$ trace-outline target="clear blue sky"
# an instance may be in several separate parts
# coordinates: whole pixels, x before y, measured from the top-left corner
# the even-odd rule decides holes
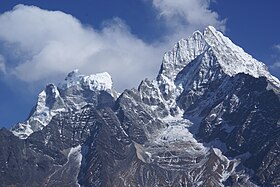
[[[9,127],[17,122],[25,120],[31,109],[35,105],[38,93],[42,90],[47,82],[57,82],[65,76],[69,70],[77,67],[87,74],[102,71],[108,71],[117,83],[116,87],[120,90],[126,87],[136,87],[141,78],[156,76],[156,72],[159,68],[163,52],[169,49],[180,37],[187,37],[195,30],[201,29],[209,23],[223,30],[231,40],[257,59],[267,64],[273,74],[279,78],[280,74],[280,10],[280,1],[273,0],[261,1],[251,1],[237,0],[227,1],[217,0],[209,4],[206,0],[91,0],[76,1],[72,0],[38,0],[34,1],[22,0],[1,0],[0,5],[0,71],[2,67],[0,75],[0,126]],[[129,65],[134,67],[127,70],[131,72],[122,77],[123,71],[116,67]],[[49,11],[56,10],[64,12],[62,18],[66,15],[64,23],[59,21],[61,15]],[[57,71],[55,67],[56,62],[52,62],[53,58],[48,58],[52,54],[60,60]],[[135,75],[135,71],[140,73],[130,82],[125,82],[128,76]],[[56,52],[61,43],[69,46],[63,51]],[[36,25],[37,18],[44,21],[45,25]],[[12,9],[19,4],[26,5]],[[69,28],[76,30],[68,33]],[[101,52],[93,50],[102,48]],[[35,8],[27,5],[33,5],[40,8]],[[3,63],[5,67],[1,66],[1,57]],[[116,64],[114,60],[119,62],[124,64]],[[147,74],[146,68],[151,69]],[[113,55],[110,59],[107,54]],[[57,25],[51,26],[55,23],[57,19]],[[87,49],[92,49],[86,54]],[[48,17],[45,21],[44,17]],[[82,59],[80,63],[78,59]]]

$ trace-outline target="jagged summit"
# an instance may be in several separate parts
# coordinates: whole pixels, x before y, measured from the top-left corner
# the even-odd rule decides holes
[[[164,55],[162,65],[157,78],[153,80],[144,79],[137,89],[126,90],[120,95],[113,90],[111,76],[107,73],[85,76],[74,70],[57,86],[51,83],[39,94],[37,103],[28,120],[13,127],[12,132],[0,131],[0,166],[1,170],[0,186],[16,186],[20,184],[26,186],[111,186],[216,186],[280,186],[280,154],[280,137],[280,94],[279,81],[270,74],[264,64],[256,60],[210,25],[202,32],[196,31],[189,38],[180,40],[173,48]]]
[[[239,73],[243,73],[248,74],[256,78],[263,76],[267,77],[271,81],[276,83],[279,85],[279,81],[269,73],[267,66],[263,63],[255,59],[247,53],[240,47],[236,45],[227,37],[213,27],[212,26],[208,26],[203,33],[203,35],[208,44],[210,45],[219,61],[223,69],[228,75],[233,76]]]
[[[31,115],[27,121],[23,123],[19,123],[12,128],[12,132],[17,136],[21,138],[27,138],[31,134],[36,131],[40,130],[44,127],[51,121],[52,117],[59,113],[69,111],[75,111],[79,110],[84,106],[88,104],[96,106],[104,105],[111,103],[118,96],[117,92],[113,89],[113,85],[111,76],[106,72],[87,76],[82,74],[76,69],[68,74],[66,78],[60,83],[56,86],[52,84],[47,85],[45,89],[39,94],[38,98],[37,103]]]
[[[268,83],[267,88],[279,93],[280,83],[278,79],[270,74],[265,64],[255,59],[241,48],[236,45],[228,38],[211,26],[208,26],[203,32],[195,31],[189,38],[180,40],[170,51],[166,52],[163,58],[162,65],[156,80],[158,86],[163,96],[165,108],[168,110],[178,111],[179,109],[177,103],[178,99],[183,92],[192,92],[196,95],[203,95],[205,90],[205,85],[206,85],[214,81],[219,81],[221,78],[226,76],[233,77],[239,74],[246,74],[255,78],[264,77],[266,78]]]
[[[105,72],[87,76],[81,74],[78,69],[76,69],[68,74],[64,81],[62,81],[59,85],[60,88],[65,89],[75,85],[82,85],[87,86],[92,90],[96,90],[94,89],[101,90],[111,90],[113,85],[112,79],[109,73]]]
[[[168,52],[164,55],[162,67],[160,72],[160,76],[166,77],[172,81],[174,81],[177,74],[189,63],[199,56],[211,52],[216,57],[219,64],[224,72],[229,75],[233,76],[239,73],[245,73],[257,78],[263,76],[276,86],[280,88],[280,84],[279,80],[270,74],[265,64],[255,59],[250,55],[245,52],[242,48],[236,45],[227,37],[213,27],[209,25],[203,32],[195,31],[192,36],[186,39],[183,39],[176,43],[172,50]]]

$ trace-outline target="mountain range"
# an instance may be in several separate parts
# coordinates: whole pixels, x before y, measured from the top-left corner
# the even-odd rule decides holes
[[[16,124],[9,130],[2,128],[0,132],[0,187],[56,186],[128,187],[157,187],[240,186],[280,186],[280,81],[270,74],[266,66],[252,57],[212,26],[208,26],[203,32],[197,31],[191,36],[176,43],[174,47],[164,55],[158,75],[152,80],[144,79],[137,88],[118,93],[114,88],[112,79],[107,72],[88,76],[80,74],[78,70],[69,73],[59,85],[50,84],[39,94],[37,102],[26,121]]]

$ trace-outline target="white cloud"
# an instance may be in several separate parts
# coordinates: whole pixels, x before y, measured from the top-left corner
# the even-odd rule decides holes
[[[48,79],[52,76],[56,77],[59,74],[64,75],[74,69],[78,68],[82,72],[86,74],[107,71],[113,76],[114,82],[118,82],[122,85],[118,85],[120,88],[135,85],[145,76],[150,77],[154,74],[156,69],[158,69],[159,63],[153,63],[156,61],[160,62],[160,55],[159,50],[151,45],[145,43],[130,33],[126,25],[119,19],[115,19],[105,24],[104,28],[100,32],[92,28],[83,26],[79,21],[72,16],[59,11],[46,11],[33,6],[18,5],[12,11],[7,12],[0,16],[0,40],[15,44],[22,53],[28,53],[29,58],[11,69],[10,72],[22,80],[30,82]]]
[[[4,57],[0,54],[0,72],[4,73],[5,75],[6,71],[6,68],[5,61]]]
[[[209,10],[211,0],[152,0],[154,7],[158,10],[160,18],[165,20],[165,22],[171,33],[173,33],[173,37],[170,39],[175,39],[185,37],[187,32],[189,34],[198,29],[203,29],[209,25],[211,25],[222,31],[225,31],[225,26],[226,20],[220,20],[219,16],[216,12]]]
[[[269,67],[274,70],[280,69],[280,62],[276,62]]]
[[[278,44],[273,47],[278,50],[280,53],[280,44]]]
[[[276,54],[273,55],[274,57],[275,62],[271,65],[268,67],[273,71],[274,71],[278,72],[280,69],[280,59],[279,61],[280,57],[280,44],[276,44],[278,45],[274,45],[273,48],[276,49],[277,53],[276,51]]]
[[[117,18],[106,22],[101,30],[97,30],[88,26],[85,26],[78,20],[72,16],[59,11],[47,11],[34,6],[17,5],[13,10],[0,15],[0,42],[5,43],[12,44],[19,57],[24,56],[20,61],[12,65],[4,62],[0,63],[0,69],[6,71],[8,75],[13,75],[22,80],[31,83],[43,81],[55,81],[65,75],[72,70],[78,68],[83,73],[88,74],[106,71],[112,75],[114,83],[118,89],[134,87],[145,77],[155,77],[160,65],[164,50],[171,48],[170,42],[175,43],[179,34],[186,37],[190,34],[189,32],[197,29],[201,29],[208,25],[223,27],[224,21],[219,21],[218,14],[209,10],[209,1],[195,0],[174,0],[170,1],[166,0],[153,0],[153,5],[159,12],[170,30],[170,35],[165,42],[154,44],[146,43],[131,33],[127,25],[121,20]]]

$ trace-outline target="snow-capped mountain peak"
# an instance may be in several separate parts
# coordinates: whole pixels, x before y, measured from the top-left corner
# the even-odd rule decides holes
[[[195,31],[192,36],[186,39],[182,39],[178,42],[175,45],[172,50],[166,52],[163,58],[162,66],[160,71],[160,75],[164,76],[173,81],[179,72],[190,62],[196,58],[196,57],[204,52],[210,47],[204,38],[203,34],[199,31]]]
[[[211,48],[213,51],[221,67],[226,74],[233,76],[239,73],[243,73],[248,74],[256,78],[263,76],[267,77],[270,81],[276,84],[280,85],[280,82],[268,72],[268,70],[265,64],[255,59],[247,53],[240,47],[234,44],[229,38],[225,36],[220,32],[216,30],[213,26],[208,26],[202,33],[199,31],[195,31],[192,36],[186,39],[183,39],[176,43],[172,50],[166,53],[163,59],[162,68],[160,74],[168,78],[172,81],[174,80],[176,76],[184,67],[198,56]]]
[[[154,91],[146,91],[140,95],[143,97],[141,98],[150,102],[149,92],[160,93],[157,99],[152,100],[163,101],[160,105],[165,107],[158,107],[159,103],[157,101],[154,107],[159,112],[165,109],[165,114],[169,114],[173,113],[175,116],[180,111],[182,106],[178,106],[178,100],[184,98],[182,95],[189,95],[185,102],[183,108],[185,108],[193,103],[195,98],[204,94],[208,84],[214,81],[218,82],[226,76],[233,77],[240,73],[247,74],[255,78],[265,77],[270,84],[268,84],[267,89],[272,89],[277,93],[280,87],[280,81],[270,74],[265,64],[255,59],[241,48],[236,45],[228,38],[211,26],[208,26],[203,32],[195,31],[189,38],[180,40],[170,51],[166,52],[163,58],[162,65],[156,80],[156,86],[142,84],[140,89],[143,90],[151,89]]]
[[[111,90],[112,88],[112,84],[113,84],[111,76],[106,72],[102,73],[100,73],[93,75],[91,75],[83,77],[83,82],[88,85],[91,90],[95,89],[100,90]]]
[[[58,84],[58,87],[53,84],[47,85],[45,89],[39,94],[38,98],[37,103],[31,115],[27,121],[23,123],[19,123],[12,128],[12,132],[17,136],[21,138],[27,138],[31,134],[36,131],[40,130],[47,125],[51,121],[52,117],[62,112],[80,110],[84,106],[89,104],[90,105],[98,106],[103,105],[109,105],[115,99],[118,94],[113,88],[113,84],[111,76],[106,72],[87,76],[80,74],[78,70],[74,70],[68,74],[64,81]]]
[[[236,45],[228,38],[211,26],[208,26],[202,33],[199,31],[195,31],[192,36],[186,39],[183,39],[176,43],[174,47],[164,55],[162,65],[157,80],[162,90],[165,95],[178,95],[182,89],[174,82],[178,75],[187,65],[196,60],[196,67],[200,67],[196,70],[201,74],[205,74],[211,68],[211,64],[201,64],[204,62],[209,62],[209,58],[215,58],[211,61],[216,64],[217,68],[221,68],[222,72],[232,77],[240,73],[248,74],[256,78],[261,77],[266,77],[271,84],[271,86],[279,88],[280,84],[279,80],[270,74],[265,64],[255,59],[250,55],[245,52],[242,48]],[[188,78],[190,80],[192,72],[195,77],[196,71],[188,71]],[[201,60],[196,59],[201,57]]]
[[[258,61],[248,54],[240,47],[234,44],[228,37],[224,36],[221,32],[217,31],[214,27],[210,26],[208,26],[203,33],[203,35],[208,44],[210,45],[218,59],[218,60],[226,74],[233,76],[239,73],[245,73],[257,78],[261,76],[265,76],[269,77],[270,76],[264,63]]]
[[[79,70],[76,69],[68,74],[64,81],[62,81],[59,85],[60,88],[62,89],[66,89],[72,87],[70,86],[78,85],[82,85],[87,86],[92,90],[111,90],[113,84],[111,76],[106,72],[95,74],[87,76],[80,74]]]
[[[82,80],[83,75],[81,74],[80,73],[78,69],[74,69],[76,70],[71,71],[62,82],[60,82],[58,86],[63,89],[66,89],[74,85],[80,84],[81,78]]]
[[[71,186],[229,186],[279,186],[279,173],[280,159],[279,154],[280,146],[280,96],[279,81],[268,72],[264,64],[256,60],[210,25],[203,32],[197,31],[189,38],[180,40],[170,51],[165,54],[159,75],[155,80],[144,79],[137,89],[125,90],[119,97],[112,87],[112,81],[108,72],[88,76],[80,74],[78,70],[73,70],[59,86],[50,83],[39,95],[37,103],[27,121],[14,127],[11,132],[22,139],[15,138],[10,132],[0,129],[0,165],[1,171],[0,186],[16,186],[20,184],[27,186],[63,186],[71,184]],[[273,91],[269,90],[272,85]]]

